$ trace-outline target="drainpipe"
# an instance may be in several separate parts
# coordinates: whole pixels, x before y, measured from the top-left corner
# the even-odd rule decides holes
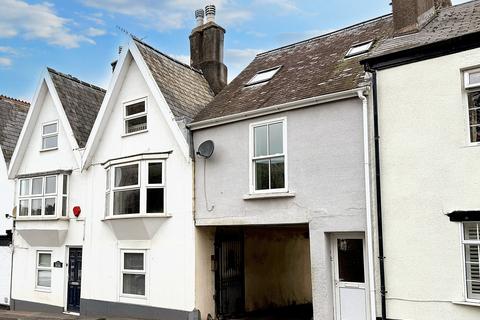
[[[385,276],[384,258],[383,235],[382,203],[381,198],[381,183],[380,179],[381,175],[380,166],[379,135],[378,112],[377,85],[377,74],[375,70],[366,70],[372,73],[373,104],[374,129],[375,157],[375,175],[376,189],[377,223],[378,244],[379,250],[379,269],[380,283],[381,303],[382,313],[381,320],[387,320],[386,301]]]
[[[12,294],[13,290],[13,273],[14,267],[13,269],[14,259],[15,247],[14,242],[15,230],[16,222],[14,217],[11,218],[13,219],[12,226],[12,234],[11,253],[11,258],[10,277],[10,285],[9,296],[10,301],[9,302],[11,311],[12,310],[16,308],[13,304]]]
[[[366,206],[367,247],[368,265],[369,292],[370,310],[370,319],[376,319],[376,308],[375,289],[374,266],[374,262],[373,235],[371,201],[370,158],[369,117],[368,100],[365,95],[369,90],[368,88],[365,93],[363,89],[357,92],[358,96],[362,102],[363,118],[363,129],[364,151],[364,164],[365,184]]]

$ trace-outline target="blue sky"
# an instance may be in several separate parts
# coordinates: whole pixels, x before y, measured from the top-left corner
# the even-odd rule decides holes
[[[194,10],[211,3],[217,4],[217,22],[226,28],[225,45],[225,59],[231,79],[252,60],[256,53],[308,38],[365,20],[389,13],[391,0],[209,0],[57,0],[42,1],[28,0],[0,0],[2,15],[0,22],[0,94],[31,101],[42,72],[48,66],[103,87],[107,87],[111,73],[110,63],[117,58],[118,47],[127,43],[129,39],[117,26],[125,29],[162,51],[184,61],[189,61],[189,43],[188,36],[195,24]],[[460,0],[453,3],[466,2]]]

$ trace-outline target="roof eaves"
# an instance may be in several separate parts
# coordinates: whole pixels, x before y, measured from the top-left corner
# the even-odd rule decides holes
[[[105,93],[107,91],[106,90],[100,87],[87,82],[81,80],[77,78],[72,76],[73,75],[63,73],[56,70],[52,68],[48,67],[47,66],[47,70],[51,73],[53,73],[59,76],[61,76],[67,79],[78,83],[88,87]]]

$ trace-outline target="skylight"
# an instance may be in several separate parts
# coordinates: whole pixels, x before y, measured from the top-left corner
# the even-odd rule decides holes
[[[257,73],[256,73],[254,77],[246,84],[247,86],[264,82],[268,81],[279,71],[280,67],[276,67],[276,68],[261,71]]]
[[[349,50],[346,55],[346,58],[351,57],[358,55],[363,54],[369,51],[371,48],[373,44],[373,41],[369,41],[369,42],[353,45]]]

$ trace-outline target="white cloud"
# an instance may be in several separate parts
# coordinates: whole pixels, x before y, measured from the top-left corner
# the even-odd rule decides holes
[[[17,53],[16,52],[16,50],[10,47],[2,46],[0,46],[0,53],[13,54]]]
[[[239,24],[251,18],[252,14],[249,10],[238,5],[233,0],[215,0],[211,1],[185,0],[166,0],[162,1],[152,0],[83,0],[84,5],[115,14],[119,14],[132,17],[141,22],[147,28],[155,29],[159,31],[163,31],[182,28],[186,26],[194,26],[194,10],[203,7],[208,3],[212,3],[216,5],[217,9],[217,17],[218,23],[226,27]]]
[[[89,27],[86,32],[87,35],[91,37],[95,37],[105,35],[107,33],[106,30],[92,27]]]
[[[2,18],[0,21],[0,38],[8,38],[20,35],[27,40],[38,39],[43,40],[50,44],[61,46],[67,48],[74,48],[79,46],[81,42],[95,43],[94,41],[83,35],[71,31],[68,27],[71,21],[57,15],[54,11],[54,5],[50,3],[45,2],[38,4],[30,4],[24,1],[18,0],[2,0]]]
[[[10,58],[4,57],[0,57],[0,66],[3,67],[8,67],[12,65],[12,60]]]

